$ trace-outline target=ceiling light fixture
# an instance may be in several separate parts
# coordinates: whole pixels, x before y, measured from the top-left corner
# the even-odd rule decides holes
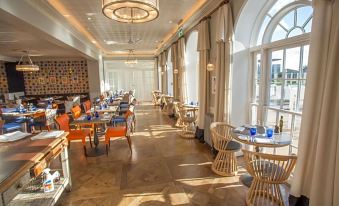
[[[19,71],[28,72],[39,71],[39,66],[34,64],[33,63],[29,55],[29,52],[27,51],[23,51],[26,53],[22,55],[20,59],[18,64],[16,66],[16,70]],[[29,61],[29,62],[30,63],[26,64],[22,62],[23,58],[26,54]]]
[[[142,23],[151,21],[155,19],[159,16],[159,0],[102,0],[102,12],[107,18],[115,20],[119,22],[128,23]]]
[[[130,49],[129,52],[129,53],[125,62],[126,65],[131,66],[132,66],[132,67],[138,63],[138,61],[135,57],[134,59],[134,50]]]

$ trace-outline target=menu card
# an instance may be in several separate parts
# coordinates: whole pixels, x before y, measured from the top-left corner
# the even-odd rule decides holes
[[[1,135],[0,136],[0,142],[10,142],[19,140],[24,138],[30,135],[29,133],[24,133],[20,131],[16,131],[16,132],[9,133]]]

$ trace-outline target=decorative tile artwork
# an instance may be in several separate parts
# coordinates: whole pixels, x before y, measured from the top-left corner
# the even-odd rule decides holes
[[[62,60],[54,60],[34,61],[40,68],[40,70],[36,72],[24,72],[25,85],[26,95],[38,95],[53,94],[76,93],[88,93],[89,91],[88,74],[87,61],[83,59],[78,59]]]
[[[8,93],[8,86],[6,73],[5,68],[4,62],[1,62],[0,60],[0,94]]]

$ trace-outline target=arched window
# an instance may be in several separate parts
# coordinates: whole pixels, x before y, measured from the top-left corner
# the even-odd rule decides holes
[[[198,103],[199,75],[199,54],[197,50],[198,35],[198,31],[193,31],[190,35],[188,39],[186,44],[185,63],[185,84],[184,86],[186,90],[186,103],[190,103],[196,104]]]
[[[309,34],[311,31],[313,12],[310,1],[302,0],[278,0],[270,7],[266,6],[266,10],[262,11],[261,16],[256,24],[258,27],[254,29],[252,38],[253,46],[251,49],[251,55],[253,59],[252,72],[252,78],[253,82],[251,103],[251,118],[252,124],[263,123],[269,126],[279,125],[280,119],[283,118],[283,131],[288,132],[292,135],[293,139],[289,152],[297,153],[297,149],[300,125],[301,121],[307,70],[309,50]]]
[[[168,54],[167,61],[166,65],[167,63],[167,87],[168,93],[169,95],[173,95],[173,67],[171,57],[171,49],[169,49]]]

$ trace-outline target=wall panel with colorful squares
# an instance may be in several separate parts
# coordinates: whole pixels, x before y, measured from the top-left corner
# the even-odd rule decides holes
[[[35,60],[33,64],[37,64],[40,68],[40,70],[36,72],[24,72],[25,94],[28,95],[46,95],[55,94],[78,93],[89,93],[88,73],[87,62],[85,59],[51,59],[49,60]],[[7,83],[4,65],[0,63],[0,92],[8,92]],[[6,82],[1,80],[6,80]]]
[[[1,62],[0,60],[0,95],[6,93],[8,93],[8,86],[6,73],[5,68],[4,62]]]

